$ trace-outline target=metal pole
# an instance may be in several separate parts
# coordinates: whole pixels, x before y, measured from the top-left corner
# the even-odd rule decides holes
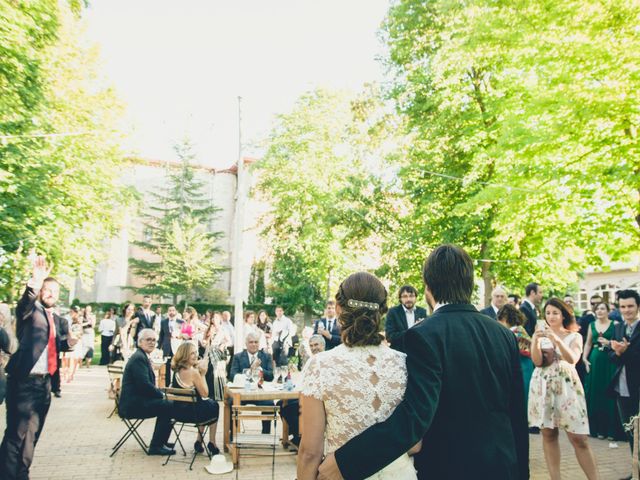
[[[243,329],[244,324],[243,315],[242,282],[241,265],[241,258],[243,226],[244,188],[244,164],[242,156],[242,132],[241,125],[242,119],[241,102],[242,98],[238,95],[238,149],[237,176],[235,204],[234,241],[232,263],[232,290],[234,302],[235,335],[234,344],[234,352],[239,353],[244,349]]]

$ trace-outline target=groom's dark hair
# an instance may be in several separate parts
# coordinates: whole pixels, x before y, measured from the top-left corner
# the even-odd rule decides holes
[[[470,303],[474,285],[474,268],[472,259],[462,248],[449,244],[445,244],[438,247],[428,256],[423,267],[423,280],[431,292],[436,302],[441,303],[465,304]]]

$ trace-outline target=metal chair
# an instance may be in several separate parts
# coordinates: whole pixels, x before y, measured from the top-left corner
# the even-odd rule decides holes
[[[110,382],[110,388],[113,393],[114,391],[114,406],[111,412],[107,418],[111,418],[118,410],[118,404],[123,373],[124,369],[123,365],[119,364],[110,364],[106,366],[108,371]]]
[[[186,426],[194,428],[196,432],[200,432],[203,441],[204,449],[210,460],[212,455],[207,446],[206,437],[209,428],[209,424],[212,423],[210,419],[205,422],[190,422],[173,419],[172,422],[172,429],[176,437],[176,445],[179,445],[183,452],[183,456],[186,456],[186,451],[181,441],[180,436]],[[167,400],[171,400],[175,403],[179,402],[193,405],[193,418],[197,418],[196,405],[199,399],[197,392],[192,388],[165,388],[164,390]],[[171,458],[174,455],[168,455],[166,460],[163,465],[167,465],[168,461],[174,461],[184,463],[189,463],[189,469],[191,470],[198,452],[194,450],[194,452],[190,461],[175,460]],[[179,429],[175,428],[179,424]]]
[[[274,477],[275,471],[275,463],[276,449],[279,444],[279,440],[276,431],[276,427],[280,408],[278,406],[232,405],[232,425],[233,439],[230,449],[233,463],[236,468],[236,477],[238,470],[240,451],[244,449],[253,451],[250,455],[260,455],[255,451],[263,449],[270,450],[272,458],[272,478]],[[250,420],[268,421],[273,422],[273,434],[254,434],[242,433],[242,422]]]
[[[111,457],[115,455],[118,451],[130,437],[134,438],[147,456],[149,453],[149,447],[137,430],[147,418],[125,418],[120,415],[119,406],[121,390],[121,385],[124,368],[123,364],[113,364],[107,366],[110,378],[111,385],[115,393],[114,408],[108,418],[117,412],[127,429],[120,439],[116,443],[112,448]]]

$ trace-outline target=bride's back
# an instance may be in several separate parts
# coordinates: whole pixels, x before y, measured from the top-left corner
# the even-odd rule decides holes
[[[325,454],[332,452],[372,425],[386,420],[403,398],[407,380],[405,355],[382,345],[352,346],[341,345],[331,350],[318,354],[311,361],[305,372],[303,394],[324,401],[327,422],[325,434],[326,442]]]

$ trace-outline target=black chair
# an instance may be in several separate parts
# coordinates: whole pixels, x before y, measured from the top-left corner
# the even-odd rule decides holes
[[[120,417],[127,428],[127,430],[114,446],[112,448],[112,452],[109,457],[114,456],[117,452],[132,435],[147,456],[149,453],[149,447],[141,436],[137,430],[147,418],[126,418]]]
[[[130,437],[134,438],[145,453],[149,455],[149,447],[141,436],[137,430],[147,418],[125,418],[120,414],[119,405],[121,390],[121,382],[124,368],[123,365],[108,365],[108,370],[112,387],[115,393],[115,405],[113,410],[109,416],[110,418],[116,411],[127,429],[123,435],[113,447],[110,456],[112,458]]]
[[[212,455],[208,448],[206,438],[209,429],[210,419],[205,422],[195,422],[183,421],[179,419],[172,419],[172,428],[176,438],[176,445],[179,445],[183,453],[183,456],[186,456],[186,451],[181,441],[180,436],[187,426],[188,431],[194,430],[200,433],[203,440],[204,450],[210,459]],[[196,405],[199,398],[194,388],[165,388],[166,399],[175,403],[179,402],[189,404],[193,406],[193,414],[192,418],[197,418]],[[172,459],[173,454],[169,455],[163,465],[167,465],[168,461],[173,461],[183,463],[189,463],[189,469],[192,470],[193,464],[198,453],[195,449],[190,461],[185,461]]]

